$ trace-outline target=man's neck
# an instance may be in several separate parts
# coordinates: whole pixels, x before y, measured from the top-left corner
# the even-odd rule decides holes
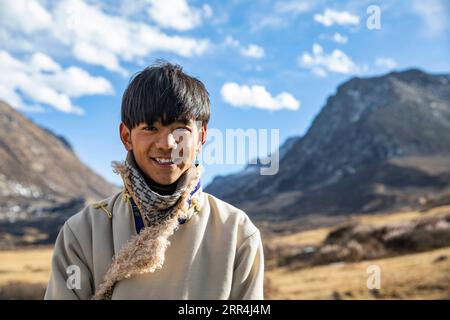
[[[162,185],[157,183],[150,178],[145,175],[143,175],[146,182],[149,187],[155,192],[161,195],[170,195],[174,193],[176,189],[178,181],[175,181],[174,183],[167,185]]]

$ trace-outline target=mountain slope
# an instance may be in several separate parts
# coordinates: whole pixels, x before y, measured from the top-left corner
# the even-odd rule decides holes
[[[41,128],[5,103],[0,102],[0,213],[10,216],[15,213],[19,214],[29,210],[32,206],[44,207],[50,205],[56,205],[77,198],[82,198],[87,200],[104,198],[112,194],[117,189],[90,169],[79,160],[72,150],[69,143],[63,137],[57,136],[47,129]]]
[[[445,190],[450,184],[448,170],[450,163],[450,75],[432,75],[413,69],[402,72],[394,72],[380,77],[364,78],[354,78],[339,86],[336,93],[329,98],[305,135],[297,141],[280,160],[280,170],[276,176],[261,176],[257,172],[241,181],[242,188],[235,188],[232,192],[224,193],[225,185],[232,185],[232,178],[215,179],[206,189],[221,198],[248,211],[254,217],[270,217],[280,219],[310,214],[342,214],[387,210],[414,204],[418,197]],[[435,167],[442,168],[439,172],[427,173]],[[423,164],[419,169],[415,160]]]

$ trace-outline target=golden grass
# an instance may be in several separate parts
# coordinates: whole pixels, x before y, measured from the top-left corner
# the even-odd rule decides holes
[[[285,267],[266,271],[266,275],[279,292],[270,298],[279,299],[328,299],[332,297],[338,297],[348,299],[396,298],[403,299],[450,299],[450,247],[431,251],[357,263],[338,263],[298,270],[291,270]],[[52,246],[16,250],[0,251],[0,287],[12,282],[46,284],[49,277],[52,252]],[[438,215],[450,212],[450,206],[444,206],[424,212],[414,211],[389,214],[365,215],[353,217],[357,223],[377,225],[415,219],[422,216]],[[320,228],[272,238],[271,242],[281,245],[297,244],[302,245],[320,245],[332,228]],[[367,288],[366,284],[368,275],[365,271],[369,265],[378,265],[381,269],[381,289],[376,297]],[[448,257],[439,262],[433,262],[439,257]]]
[[[395,213],[389,213],[365,215],[356,215],[350,218],[349,221],[353,221],[360,224],[368,224],[376,226],[392,223],[408,221],[427,216],[437,216],[442,214],[446,214],[450,212],[450,205],[434,208],[424,212],[416,211],[411,211]],[[284,235],[271,238],[270,242],[274,244],[281,245],[297,244],[298,245],[318,245],[323,242],[328,234],[333,228],[325,227],[326,228],[321,228]]]
[[[285,235],[277,237],[272,240],[273,243],[279,245],[290,244],[307,245],[311,245],[320,244],[326,237],[330,230],[329,228],[319,228],[317,229],[300,232],[293,234]]]
[[[42,247],[36,248],[14,250],[10,250],[0,251],[0,285],[3,285],[9,282],[16,282],[14,281],[30,283],[47,283],[49,278],[53,247]]]
[[[369,265],[378,265],[381,270],[381,281],[380,298],[432,299],[449,298],[450,286],[450,247],[427,252],[377,260],[354,263],[338,263],[299,270],[290,270],[286,268],[279,268],[265,272],[266,276],[270,278],[279,291],[272,299],[330,299],[335,291],[342,298],[353,299],[373,299],[374,297],[367,288],[366,284],[368,275],[366,271]],[[23,249],[18,251],[0,251],[0,286],[14,281],[28,283],[47,283],[49,274],[52,248]],[[437,258],[443,256],[448,256],[446,260],[435,262]]]
[[[441,206],[423,212],[419,211],[411,211],[395,213],[389,213],[369,215],[364,215],[358,216],[354,218],[357,222],[364,224],[380,225],[382,224],[393,223],[403,221],[407,221],[427,216],[438,216],[442,214],[446,214],[450,212],[450,206]]]
[[[380,267],[381,273],[381,287],[379,291],[379,298],[388,299],[450,299],[450,247],[442,249],[390,258],[354,263],[337,263],[298,270],[290,270],[286,268],[280,268],[266,271],[266,276],[270,278],[274,286],[279,290],[278,294],[274,295],[272,299],[329,299],[337,295],[345,299],[374,299],[375,297],[367,287],[367,280],[369,276],[366,269],[371,265],[376,265]],[[436,258],[447,256],[446,260],[436,262]]]
[[[450,299],[450,247],[431,251],[376,260],[353,263],[336,263],[324,266],[319,266],[298,270],[291,270],[287,267],[273,269],[266,271],[266,275],[280,292],[272,297],[276,299],[328,299],[334,297],[338,297],[346,299],[372,299],[376,298],[395,299]],[[354,216],[350,220],[361,224],[380,225],[413,220],[424,216],[435,216],[450,213],[450,206],[441,206],[424,212],[416,211],[382,214],[362,215]],[[277,245],[320,245],[333,228],[320,228],[276,237],[269,241]],[[368,275],[366,271],[369,265],[377,265],[381,268],[382,278],[381,289],[378,294],[367,289],[367,281]],[[448,258],[440,262],[434,262],[440,255]]]

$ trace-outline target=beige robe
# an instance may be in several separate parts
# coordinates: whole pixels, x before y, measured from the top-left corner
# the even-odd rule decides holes
[[[190,221],[181,225],[169,239],[171,244],[167,249],[162,269],[132,277],[118,282],[114,288],[112,299],[263,299],[264,260],[262,243],[259,231],[244,212],[221,200],[203,191],[199,201],[201,209]],[[124,200],[121,192],[105,200],[107,211],[112,213],[111,219],[102,208],[96,209],[91,205],[69,219],[61,230],[56,241],[52,262],[52,269],[45,299],[90,299],[98,288],[112,261],[113,257],[132,236],[137,234],[130,202]],[[79,274],[79,283],[74,279]],[[72,269],[67,267],[77,265]]]

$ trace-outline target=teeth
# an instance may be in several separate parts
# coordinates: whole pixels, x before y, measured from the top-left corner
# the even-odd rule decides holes
[[[172,163],[172,160],[171,159],[159,158],[155,158],[157,162],[162,163]]]

